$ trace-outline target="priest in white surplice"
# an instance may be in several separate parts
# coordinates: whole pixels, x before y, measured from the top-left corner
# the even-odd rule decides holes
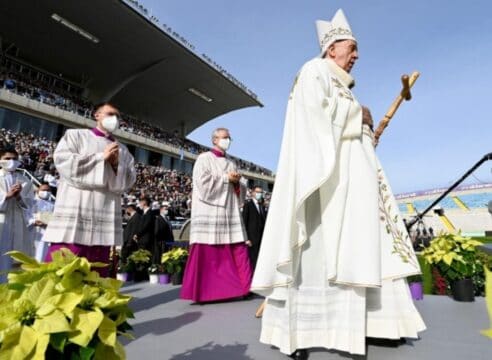
[[[251,289],[267,297],[262,323],[260,341],[278,347],[280,351],[297,359],[308,358],[307,348],[320,347],[345,351],[356,354],[365,354],[366,337],[393,339],[416,336],[425,326],[412,301],[405,277],[421,272],[393,195],[374,150],[370,113],[359,104],[351,90],[355,82],[349,73],[358,57],[357,44],[343,12],[339,9],[331,22],[319,21],[317,25],[321,56],[306,63],[299,72],[292,88],[288,104],[281,152],[275,184],[259,257]]]
[[[20,164],[18,160],[18,154],[14,147],[7,144],[0,147],[0,272],[12,269],[13,263],[11,258],[4,254],[9,251],[15,250],[22,251],[31,257],[34,253],[34,246],[29,235],[28,227],[30,210],[34,203],[34,194],[31,181],[22,174],[15,171]],[[0,273],[0,282],[6,281],[6,275]]]
[[[235,164],[225,156],[231,141],[229,131],[224,128],[218,128],[213,132],[212,141],[214,146],[210,151],[199,155],[194,165],[193,174],[193,189],[190,236],[190,254],[186,266],[180,298],[192,300],[196,302],[207,302],[240,297],[248,294],[251,282],[251,268],[246,243],[246,237],[240,212],[240,205],[244,200],[246,189],[246,181],[238,172]]]
[[[108,263],[110,247],[122,244],[122,220],[121,195],[134,184],[136,177],[133,158],[128,149],[110,134],[118,128],[119,112],[113,105],[106,103],[95,107],[96,128],[90,129],[68,129],[54,152],[54,163],[61,177],[54,211],[43,240],[51,243],[46,259],[50,261],[52,252],[64,247],[79,255],[93,261]],[[107,268],[103,268],[98,271],[103,275],[107,275]]]

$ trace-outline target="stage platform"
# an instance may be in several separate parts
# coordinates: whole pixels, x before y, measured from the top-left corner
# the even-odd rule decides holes
[[[170,285],[151,285],[147,283],[136,283],[123,286],[123,292],[133,296],[132,307],[135,312],[135,318],[131,321],[136,339],[132,341],[124,341],[128,359],[193,360],[283,360],[289,359],[277,350],[258,341],[261,321],[253,316],[262,299],[256,298],[249,300],[203,305],[191,305],[190,301],[179,300],[179,287]],[[416,302],[428,329],[421,334],[421,340],[410,341],[396,348],[368,346],[367,356],[352,356],[345,353],[320,349],[311,350],[309,360],[328,359],[412,360],[492,360],[492,340],[481,335],[479,331],[489,327],[489,323],[484,298],[478,298],[472,303],[458,303],[447,297],[437,296],[425,296],[424,300]]]

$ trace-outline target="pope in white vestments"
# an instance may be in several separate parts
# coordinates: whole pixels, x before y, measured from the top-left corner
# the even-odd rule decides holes
[[[260,341],[278,347],[280,351],[297,359],[307,359],[307,348],[320,347],[344,351],[355,354],[365,354],[366,337],[390,339],[416,338],[425,326],[413,303],[405,278],[421,272],[393,195],[374,150],[372,129],[362,121],[367,115],[351,91],[354,81],[349,73],[357,58],[357,44],[343,12],[339,10],[331,22],[317,21],[318,34],[322,55],[306,63],[301,69],[294,83],[288,103],[283,139],[276,180],[257,265],[252,284],[252,290],[267,297],[263,315]]]
[[[110,246],[122,245],[122,218],[121,195],[133,186],[136,179],[134,160],[128,149],[110,134],[118,128],[118,110],[110,104],[104,104],[96,107],[95,115],[97,127],[90,129],[68,129],[54,151],[54,161],[61,178],[58,189],[54,212],[47,229],[43,240],[51,243],[46,259],[50,261],[52,252],[62,248],[67,248],[78,255],[86,257],[89,261],[109,263]],[[107,268],[97,268],[103,276],[107,274]]]
[[[240,205],[244,200],[246,189],[246,182],[237,171],[236,165],[225,156],[230,144],[230,137],[228,129],[220,128],[215,130],[212,137],[214,148],[198,156],[193,168],[193,188],[190,237],[190,254],[186,266],[180,298],[192,300],[196,302],[207,302],[240,297],[248,294],[251,282],[251,270],[245,233],[240,212]]]
[[[34,201],[34,194],[31,181],[16,170],[20,164],[17,159],[18,155],[14,148],[6,146],[0,150],[0,271],[7,271],[12,269],[12,259],[8,256],[3,254],[9,251],[15,250],[24,252],[31,257],[34,253],[34,246],[30,238],[28,228],[29,214]],[[0,282],[7,280],[5,275],[0,274]]]

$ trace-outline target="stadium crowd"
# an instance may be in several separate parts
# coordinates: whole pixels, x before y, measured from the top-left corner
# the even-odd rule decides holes
[[[95,106],[82,98],[82,89],[49,75],[45,74],[41,76],[39,70],[27,71],[23,72],[15,70],[16,68],[10,60],[4,60],[0,65],[0,89],[4,89],[26,97],[79,115],[87,118],[91,118]],[[127,114],[122,114],[120,129],[124,131],[151,139],[194,154],[199,154],[210,149],[182,137],[177,132],[172,133],[152,125],[140,121],[136,118]],[[239,169],[253,172],[265,175],[272,175],[271,171],[267,169],[236,157],[231,157]]]

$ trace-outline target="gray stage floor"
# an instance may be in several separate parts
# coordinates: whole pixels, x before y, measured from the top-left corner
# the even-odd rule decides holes
[[[262,300],[258,298],[250,300],[206,305],[192,305],[187,301],[179,300],[179,287],[168,285],[151,285],[147,283],[139,283],[124,286],[123,292],[133,296],[132,307],[135,312],[135,318],[131,321],[136,339],[125,344],[128,359],[217,360],[265,360],[288,359],[287,357],[269,346],[259,343],[260,320],[254,318],[255,311]],[[409,342],[397,348],[369,346],[366,356],[352,356],[338,352],[319,349],[310,351],[310,359],[330,359],[413,360],[441,359],[452,360],[492,360],[492,340],[481,336],[479,330],[489,327],[484,298],[479,298],[473,303],[458,303],[446,297],[426,296],[424,300],[416,303],[429,329],[422,333],[421,340]]]

